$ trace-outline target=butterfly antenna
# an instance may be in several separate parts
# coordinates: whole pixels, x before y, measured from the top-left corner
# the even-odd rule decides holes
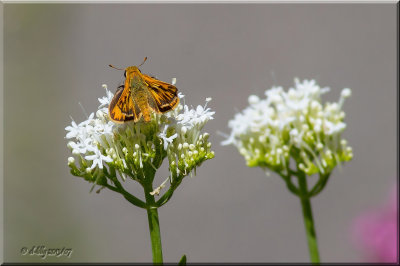
[[[118,68],[110,64],[109,63],[109,67],[119,70],[123,70],[125,69]]]
[[[146,62],[147,58],[146,56],[143,61],[138,67],[142,65]]]

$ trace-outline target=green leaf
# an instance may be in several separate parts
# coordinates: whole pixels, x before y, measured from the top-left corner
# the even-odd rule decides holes
[[[178,265],[186,265],[186,255],[183,255],[181,259],[180,260]]]

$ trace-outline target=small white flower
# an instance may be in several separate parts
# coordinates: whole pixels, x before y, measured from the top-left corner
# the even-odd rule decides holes
[[[260,100],[258,96],[254,95],[250,95],[248,99],[249,104],[257,104]]]
[[[88,160],[93,161],[93,163],[91,167],[88,169],[94,169],[97,165],[101,170],[103,167],[103,161],[108,162],[112,162],[112,160],[109,156],[105,156],[102,154],[101,154],[100,150],[96,149],[94,149],[91,151],[95,153],[94,154],[85,156],[85,159]]]
[[[80,141],[77,143],[76,143],[72,141],[69,142],[68,145],[73,151],[74,149],[76,153],[80,153],[82,154],[86,153],[87,148],[90,146],[90,139],[85,139],[84,141]]]
[[[75,161],[74,157],[68,157],[68,164],[74,164],[75,162]]]
[[[69,131],[66,136],[67,139],[73,138],[77,137],[80,133],[80,127],[74,122],[76,121],[72,121],[71,124],[71,126],[68,126],[64,129],[68,131]]]
[[[342,90],[341,95],[343,98],[349,98],[351,95],[351,89],[347,88],[346,88]]]
[[[163,140],[164,150],[167,150],[169,143],[170,145],[173,141],[178,135],[177,133],[176,133],[169,137],[167,137],[167,133],[168,125],[165,125],[163,131],[157,135]]]
[[[185,135],[187,131],[187,127],[183,126],[181,128],[181,132],[184,136]]]
[[[114,96],[112,92],[111,92],[107,89],[107,85],[105,84],[102,85],[103,87],[106,91],[106,96],[99,98],[98,99],[100,103],[99,109],[109,105],[109,104],[111,101],[113,97]]]

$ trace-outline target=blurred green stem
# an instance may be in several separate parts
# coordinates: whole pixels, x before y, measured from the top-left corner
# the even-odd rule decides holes
[[[310,198],[308,191],[306,176],[305,174],[298,174],[298,179],[300,194],[302,209],[303,216],[308,244],[311,262],[319,264],[320,260],[317,242],[317,239],[314,227],[314,223]]]

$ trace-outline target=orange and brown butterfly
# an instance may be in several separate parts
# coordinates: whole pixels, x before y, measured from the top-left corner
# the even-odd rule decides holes
[[[109,116],[111,120],[117,123],[122,123],[130,121],[138,122],[143,115],[145,123],[151,121],[151,112],[159,113],[159,114],[167,112],[174,109],[179,103],[179,99],[177,95],[177,89],[174,85],[161,81],[142,73],[138,68],[148,59],[145,57],[143,62],[138,66],[131,66],[126,68],[124,73],[125,79],[124,85],[119,86],[109,106]],[[123,69],[117,68],[112,65],[108,65],[111,67],[120,70],[125,70]]]

